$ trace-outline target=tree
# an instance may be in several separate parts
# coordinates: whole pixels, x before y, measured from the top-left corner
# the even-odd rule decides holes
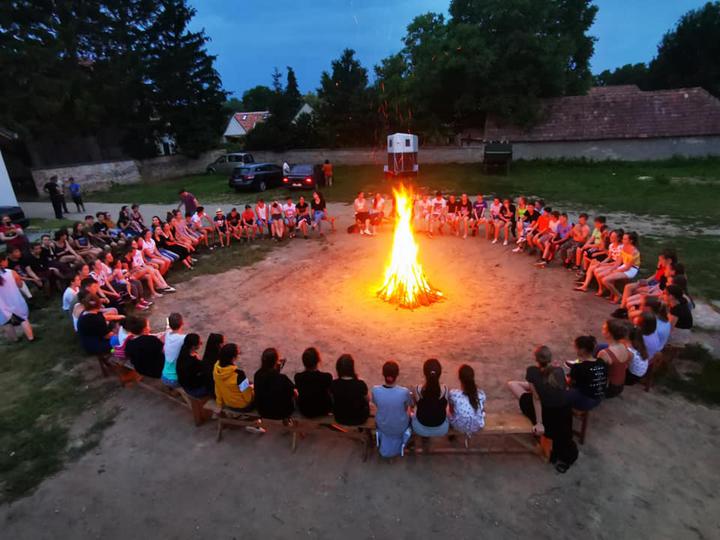
[[[44,145],[55,153],[48,161],[71,160],[71,146],[93,149],[91,159],[101,159],[103,152],[118,158],[116,146],[121,143],[123,153],[140,157],[155,154],[154,137],[169,131],[174,134],[183,151],[195,154],[216,144],[226,118],[222,106],[226,98],[213,64],[214,60],[205,49],[207,38],[203,32],[188,32],[187,27],[195,12],[184,0],[99,0],[95,2],[72,2],[56,0],[26,0],[0,3],[0,57],[3,61],[2,102],[0,106],[0,123],[23,135],[30,149]]]
[[[594,77],[594,86],[600,86],[635,85],[644,90],[649,88],[649,72],[648,65],[644,63],[638,63],[636,64],[627,64],[612,71],[605,70]]]
[[[258,85],[244,92],[242,98],[242,108],[236,110],[251,111],[260,111],[269,110],[273,94],[273,89],[263,85]]]
[[[220,78],[214,67],[215,57],[208,54],[205,48],[208,39],[204,32],[191,32],[186,29],[195,12],[184,0],[162,0],[158,2],[161,10],[149,32],[151,39],[149,75],[153,104],[156,114],[155,128],[160,134],[167,130],[174,134],[181,149],[187,154],[196,155],[217,145],[220,131],[227,119],[222,107],[228,95],[222,88]]]
[[[329,144],[344,146],[373,143],[377,141],[378,137],[376,126],[376,107],[368,86],[367,70],[355,59],[355,51],[346,48],[339,59],[332,62],[332,73],[323,72],[318,95],[320,102],[317,113],[320,128]]]
[[[284,95],[288,103],[288,106],[296,112],[302,106],[302,96],[299,89],[295,73],[292,67],[287,66],[287,73],[286,86],[284,91]]]
[[[526,0],[452,0],[449,7],[450,19],[446,21],[441,14],[429,13],[416,17],[408,27],[400,57],[386,59],[376,70],[381,99],[397,112],[411,106],[413,123],[423,134],[440,136],[451,133],[467,125],[480,125],[489,112],[519,123],[529,123],[537,117],[540,98],[583,93],[589,88],[592,80],[588,64],[594,50],[594,39],[587,34],[597,11],[590,0],[549,0],[541,2]],[[411,97],[409,104],[402,103],[402,93]]]
[[[664,36],[659,46],[657,55],[650,65],[650,82],[653,88],[671,88],[701,86],[714,95],[720,97],[720,24],[720,1],[706,3],[702,8],[690,11],[681,17],[676,27]]]

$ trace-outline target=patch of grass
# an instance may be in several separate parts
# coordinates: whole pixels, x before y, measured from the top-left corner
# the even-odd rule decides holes
[[[657,254],[664,248],[672,248],[676,250],[680,261],[685,265],[688,276],[688,285],[692,294],[714,299],[720,298],[720,237],[708,235],[690,236],[679,236],[664,238],[646,235],[641,238],[640,248],[643,254],[642,269],[645,275],[652,273],[657,259]]]
[[[75,367],[85,359],[64,313],[54,301],[52,305],[38,305],[36,300],[31,318],[40,340],[32,344],[26,342],[0,345],[0,355],[3,359],[0,369],[0,393],[3,397],[0,407],[0,500],[12,500],[31,491],[46,477],[60,470],[64,461],[70,422],[82,411],[98,403],[105,393],[101,388],[87,386]]]
[[[680,352],[679,359],[693,363],[697,369],[693,372],[684,376],[672,369],[668,369],[659,379],[660,384],[673,391],[680,393],[689,400],[716,405],[720,404],[720,359],[714,358],[708,350],[699,345],[686,345],[684,349]]]
[[[72,226],[77,220],[61,219],[53,219],[31,218],[28,230],[44,232],[47,231],[55,231],[61,228],[67,228]]]
[[[720,214],[713,194],[717,187],[714,183],[720,181],[720,158],[692,159],[676,159],[647,162],[593,162],[582,160],[543,160],[514,162],[508,176],[490,176],[483,174],[482,164],[421,164],[420,175],[412,183],[421,189],[460,192],[511,195],[525,194],[542,197],[549,201],[571,202],[603,209],[688,219],[703,223],[716,223]],[[87,194],[88,200],[131,203],[136,202],[169,204],[178,201],[177,191],[183,186],[204,202],[235,202],[239,204],[258,199],[258,193],[236,193],[228,187],[226,175],[201,174],[166,180],[113,187],[110,191]],[[352,202],[357,191],[389,191],[391,187],[383,176],[382,167],[378,165],[335,166],[335,186],[322,189],[329,201]],[[261,195],[266,199],[286,197],[289,191],[283,189],[272,189]],[[671,178],[694,178],[695,182],[672,182]],[[652,181],[637,179],[650,176]],[[291,192],[296,198],[300,192]]]
[[[70,447],[67,451],[67,456],[69,460],[75,461],[90,451],[98,446],[102,438],[104,431],[115,423],[116,416],[119,414],[119,408],[116,407],[102,414],[81,436],[77,445]]]

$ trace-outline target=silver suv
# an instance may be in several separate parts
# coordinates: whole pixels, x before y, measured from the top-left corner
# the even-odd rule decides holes
[[[242,165],[256,163],[251,153],[229,153],[218,158],[206,167],[206,172],[213,174],[229,174],[237,167]]]

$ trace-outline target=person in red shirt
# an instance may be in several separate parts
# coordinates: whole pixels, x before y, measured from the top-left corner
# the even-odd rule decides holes
[[[252,232],[252,240],[254,240],[256,236],[257,230],[257,225],[255,222],[255,214],[250,205],[245,205],[245,208],[241,215],[242,219],[242,227],[245,233],[246,238],[249,242],[251,238],[250,235]]]
[[[333,167],[329,160],[326,159],[322,167],[325,182],[325,186],[333,186]]]
[[[29,242],[22,229],[19,225],[13,224],[11,219],[8,215],[3,215],[0,221],[0,240],[6,244],[8,253],[12,249],[17,248],[24,252],[28,250]]]

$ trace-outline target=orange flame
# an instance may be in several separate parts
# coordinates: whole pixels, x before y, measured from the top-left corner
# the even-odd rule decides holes
[[[395,198],[396,219],[392,250],[389,264],[386,266],[384,283],[377,293],[380,298],[391,303],[396,303],[400,307],[412,309],[424,305],[428,305],[442,298],[442,293],[432,288],[425,277],[422,267],[418,261],[418,247],[414,239],[412,226],[413,196],[411,191],[401,185],[398,189],[393,190]]]

